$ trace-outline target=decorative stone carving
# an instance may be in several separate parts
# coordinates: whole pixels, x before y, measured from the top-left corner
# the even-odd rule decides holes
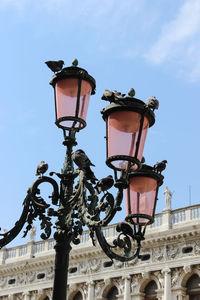
[[[194,251],[195,255],[199,255],[200,253],[200,241],[195,241],[194,246]]]
[[[175,287],[178,283],[178,281],[181,276],[183,272],[183,270],[178,268],[175,268],[172,273],[172,282],[171,280],[172,287]]]
[[[102,297],[102,290],[105,285],[105,282],[101,281],[99,282],[97,282],[95,286],[95,299]]]
[[[88,299],[88,284],[86,283],[84,283],[81,288],[82,291],[84,296],[84,299]]]
[[[83,273],[91,273],[96,272],[100,269],[102,261],[101,263],[101,260],[93,259],[88,261],[87,261],[82,264],[80,264],[80,272]]]
[[[179,250],[178,245],[170,245],[165,247],[167,247],[167,255],[169,259],[173,259],[177,257],[179,253]]]
[[[53,279],[54,275],[54,271],[53,267],[49,267],[46,272],[46,275],[47,279]]]
[[[160,272],[162,271],[156,271],[158,272],[154,272],[155,277],[157,278],[160,285],[159,288],[164,288],[164,275],[163,274],[165,271]]]
[[[21,273],[17,275],[17,279],[16,282],[17,280],[17,284],[21,284],[25,282],[25,274],[23,273]]]
[[[142,278],[145,279],[149,279],[150,277],[150,273],[145,271],[143,272],[142,273]]]
[[[6,285],[7,279],[6,277],[0,277],[0,287],[4,287]]]
[[[35,280],[36,276],[36,272],[30,271],[29,270],[26,274],[26,281],[29,283],[33,282]]]
[[[73,292],[77,290],[77,284],[75,282],[73,285],[72,283],[69,287],[69,289],[72,293]]]
[[[106,286],[110,285],[112,281],[111,278],[105,278],[104,281],[105,286]]]
[[[124,265],[124,263],[120,261],[114,260],[113,259],[114,268],[122,268]]]
[[[141,278],[141,276],[139,275],[135,275],[132,277],[131,286],[131,293],[135,293],[138,292],[139,286],[139,282]]]
[[[191,273],[192,269],[191,265],[184,265],[183,268],[184,271],[187,275],[187,273]]]
[[[119,294],[119,295],[123,295],[124,293],[124,278],[119,278],[121,279],[117,279],[113,280],[113,283],[117,286]]]
[[[164,251],[163,247],[157,247],[159,248],[154,248],[152,251],[152,257],[153,261],[162,261],[164,258]]]
[[[126,262],[125,265],[126,266],[132,266],[137,264],[139,260],[140,259],[136,258],[131,261]]]

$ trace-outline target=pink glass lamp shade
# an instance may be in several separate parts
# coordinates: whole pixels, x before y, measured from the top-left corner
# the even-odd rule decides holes
[[[60,128],[67,130],[74,129],[78,131],[86,126],[86,119],[90,95],[95,93],[95,80],[88,74],[86,70],[76,67],[67,67],[69,68],[64,68],[61,72],[56,74],[53,78],[50,84],[54,85],[55,95],[56,124]]]
[[[140,166],[140,162],[142,158],[144,146],[148,130],[148,128],[154,124],[155,120],[153,112],[146,108],[145,104],[141,100],[134,98],[127,98],[119,104],[112,104],[107,107],[103,110],[103,117],[106,121],[107,133],[107,159],[106,164],[110,167],[117,170],[126,170],[130,168],[135,170]]]
[[[141,170],[134,172],[129,175],[129,186],[125,193],[126,205],[126,211],[127,215],[126,220],[134,224],[139,225],[145,225],[150,224],[154,222],[154,216],[156,205],[158,189],[161,184],[162,184],[163,180],[163,176],[154,172],[153,168],[149,166],[143,165]]]

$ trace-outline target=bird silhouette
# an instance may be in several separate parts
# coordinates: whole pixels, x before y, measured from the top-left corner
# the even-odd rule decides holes
[[[128,223],[122,222],[123,223],[119,223],[116,228],[116,231],[119,232],[124,232],[122,233],[126,234],[130,236],[133,236],[133,231],[131,227]]]
[[[36,172],[36,176],[42,176],[48,169],[48,164],[43,161],[41,161],[40,164],[38,164]]]
[[[90,167],[91,166],[95,166],[90,160],[82,149],[77,149],[72,155],[72,159],[76,165],[77,165],[80,170],[84,171],[84,173],[87,179],[90,180],[91,180],[91,182],[95,184],[98,179],[95,176],[93,172]]]
[[[154,169],[157,173],[161,174],[162,171],[165,170],[167,162],[167,160],[162,160],[164,161],[158,162],[156,163],[153,168],[154,168]]]
[[[122,94],[122,93],[115,90],[106,90],[108,89],[104,90],[104,92],[101,98],[103,100],[105,100],[111,102],[117,102],[123,99],[124,99],[125,94]]]
[[[45,64],[55,73],[61,71],[63,67],[64,63],[64,62],[63,60],[59,60],[57,61],[46,61]]]
[[[134,97],[135,95],[135,90],[132,88],[130,88],[128,92],[128,94],[130,97]]]
[[[154,111],[154,110],[159,108],[159,102],[155,96],[153,96],[148,98],[147,97],[146,104],[146,105]]]
[[[72,65],[75,67],[77,67],[78,63],[78,61],[79,60],[75,59],[72,61]]]
[[[112,175],[110,175],[106,177],[101,179],[101,180],[98,181],[95,187],[97,191],[97,193],[101,194],[99,193],[104,192],[111,188],[113,186],[114,182]]]

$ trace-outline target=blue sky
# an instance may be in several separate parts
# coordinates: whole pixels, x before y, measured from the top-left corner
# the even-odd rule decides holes
[[[80,148],[84,149],[96,167],[95,174],[100,178],[112,172],[105,166],[105,125],[99,112],[106,104],[101,99],[104,89],[115,89],[126,94],[131,86],[136,90],[136,96],[144,101],[150,96],[156,95],[160,102],[160,107],[156,114],[156,124],[149,130],[144,152],[147,163],[153,164],[164,159],[168,160],[164,184],[160,190],[157,211],[161,211],[165,206],[163,191],[167,184],[173,192],[172,208],[177,208],[189,205],[189,185],[191,185],[191,204],[199,203],[199,133],[200,104],[199,100],[200,66],[200,0],[178,0],[174,1],[164,0],[122,0],[73,0],[0,0],[1,71],[0,76],[0,95],[1,181],[1,196],[0,227],[9,229],[19,217],[26,191],[35,179],[36,166],[42,159],[48,162],[50,171],[60,171],[64,160],[65,150],[62,144],[62,132],[54,124],[54,117],[53,89],[49,84],[52,74],[43,62],[47,60],[63,59],[67,67],[75,57],[79,59],[79,66],[85,68],[97,80],[97,94],[92,96],[87,118],[87,127],[77,135]],[[18,238],[14,244],[25,242]]]

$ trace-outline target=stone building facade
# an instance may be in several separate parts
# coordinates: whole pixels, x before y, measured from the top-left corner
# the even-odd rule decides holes
[[[70,259],[68,286],[68,300],[104,300],[108,299],[133,300],[200,300],[200,205],[195,205],[175,210],[166,209],[161,213],[155,215],[155,223],[147,228],[145,240],[142,242],[141,259],[137,259],[127,263],[123,263],[118,261],[111,261],[102,251],[99,246],[93,247],[87,231],[82,235],[80,244],[72,248]],[[27,244],[10,248],[3,248],[0,252],[0,300],[46,300],[51,299],[52,295],[54,255],[54,240],[50,239],[45,241],[34,242],[34,232],[32,232],[30,241]],[[112,241],[116,234],[116,228],[114,224],[104,229],[104,233],[108,240]]]

